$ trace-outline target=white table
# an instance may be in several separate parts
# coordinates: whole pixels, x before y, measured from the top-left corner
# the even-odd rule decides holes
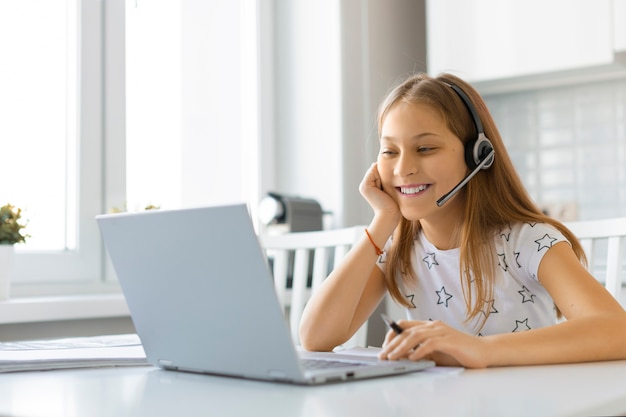
[[[81,416],[151,416],[274,416],[375,417],[386,416],[530,416],[613,415],[626,413],[626,361],[600,363],[470,370],[459,372],[443,369],[392,377],[315,387],[303,387],[159,370],[151,367],[92,369],[0,374],[0,416]]]

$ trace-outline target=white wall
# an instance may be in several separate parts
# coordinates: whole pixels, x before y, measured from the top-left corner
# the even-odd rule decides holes
[[[321,202],[324,209],[334,213],[328,223],[332,227],[370,222],[371,212],[358,193],[358,185],[366,169],[375,158],[377,148],[375,116],[378,103],[392,85],[405,74],[426,69],[425,1],[394,0],[391,8],[388,0],[346,0],[339,2],[328,0],[313,2],[299,0],[274,3],[274,75],[276,112],[273,119],[276,151],[273,160],[263,161],[264,169],[273,173],[275,184],[265,184],[268,190],[314,198]]]
[[[323,206],[336,212],[340,210],[339,202],[341,190],[341,114],[340,19],[338,2],[332,0],[310,1],[276,1],[274,11],[274,37],[275,135],[274,140],[275,152],[273,161],[263,161],[273,165],[276,184],[267,184],[275,190],[291,194],[317,198]]]
[[[247,198],[242,193],[243,173],[242,165],[244,158],[240,157],[245,152],[242,132],[245,121],[241,116],[242,98],[242,79],[241,28],[229,22],[240,22],[241,3],[236,1],[224,1],[184,0],[181,4],[181,58],[181,89],[182,147],[181,161],[182,167],[181,189],[183,206],[203,205],[208,201],[212,203],[226,203]],[[210,173],[220,172],[219,176]]]

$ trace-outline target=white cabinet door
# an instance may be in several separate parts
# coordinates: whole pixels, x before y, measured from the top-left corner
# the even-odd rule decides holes
[[[451,71],[471,81],[489,80],[606,64],[613,62],[614,54],[618,41],[622,44],[622,49],[626,49],[626,34],[622,23],[626,17],[624,0],[451,0],[428,0],[427,6],[428,38],[428,65],[430,73],[435,74],[444,71]]]

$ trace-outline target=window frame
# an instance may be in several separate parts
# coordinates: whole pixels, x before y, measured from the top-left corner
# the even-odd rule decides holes
[[[11,293],[12,297],[86,293],[119,292],[119,286],[110,272],[106,273],[106,258],[95,216],[103,212],[105,207],[114,202],[116,196],[124,196],[124,164],[119,162],[124,160],[124,75],[123,70],[124,34],[119,32],[120,23],[124,21],[124,0],[114,0],[103,2],[95,0],[78,0],[78,22],[79,30],[77,107],[80,111],[77,123],[77,201],[76,250],[17,252],[15,257]]]
[[[77,208],[78,220],[75,251],[66,251],[38,253],[24,251],[17,256],[21,276],[14,281],[12,288],[12,297],[21,297],[121,293],[113,267],[101,239],[95,217],[113,207],[126,207],[126,101],[125,18],[127,5],[125,0],[77,0],[79,5],[81,36],[78,69],[80,79],[77,108],[81,109],[77,128],[79,135],[77,170],[79,174],[77,190],[78,200]],[[271,8],[246,0],[240,0],[244,20],[250,24],[266,19]],[[248,175],[261,169],[259,157],[248,153],[245,159]],[[267,129],[268,109],[259,114],[248,116],[252,125],[259,129],[261,124]],[[243,190],[252,199],[259,196],[263,181],[259,179]],[[255,143],[249,143],[257,153],[261,148],[259,135]],[[249,52],[256,41],[247,37],[245,46]],[[268,34],[264,32],[259,34],[264,40],[256,40],[258,47],[260,42],[266,41]],[[254,89],[257,82],[251,82],[247,86]],[[258,106],[259,97],[255,95],[253,101]],[[257,205],[252,203],[253,216]],[[246,107],[249,112],[251,103],[247,103]],[[247,132],[253,131],[251,125]]]

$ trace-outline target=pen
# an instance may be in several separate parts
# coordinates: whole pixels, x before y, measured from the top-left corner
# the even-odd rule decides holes
[[[392,329],[398,334],[402,333],[403,329],[394,321],[389,318],[384,314],[381,313],[381,316],[384,322]]]

